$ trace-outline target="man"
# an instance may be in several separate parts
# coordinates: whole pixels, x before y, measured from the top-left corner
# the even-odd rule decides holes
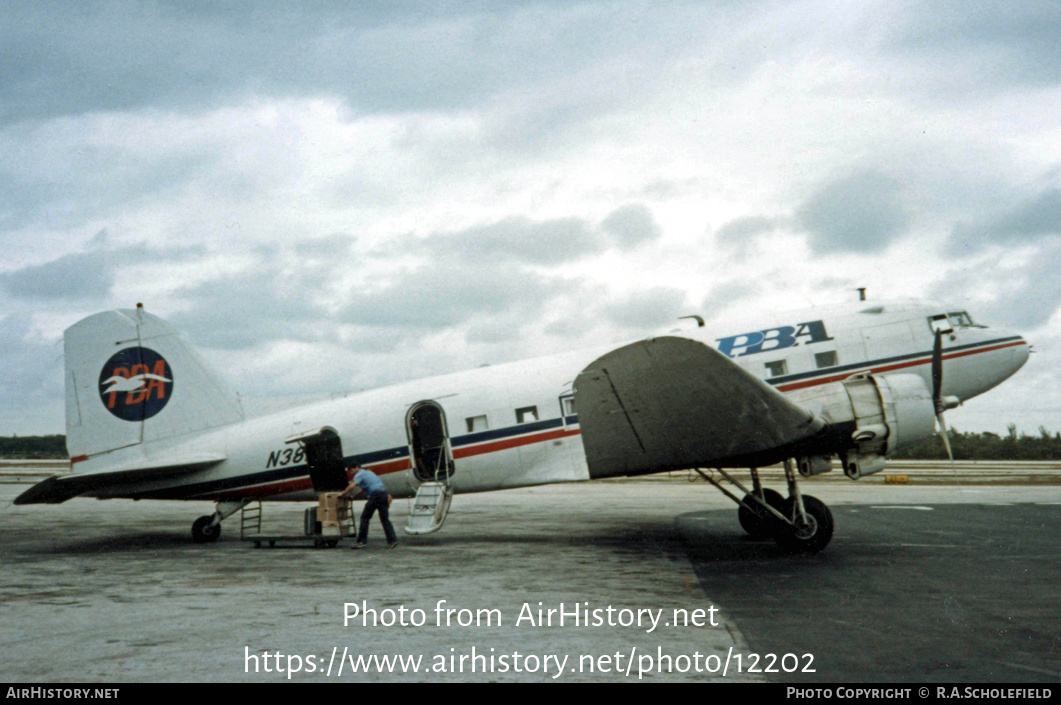
[[[363,492],[367,498],[366,504],[362,512],[358,536],[354,548],[359,549],[366,546],[369,524],[374,512],[378,510],[385,533],[389,548],[395,548],[397,544],[397,538],[393,527],[389,519],[389,508],[392,498],[388,493],[385,485],[376,474],[361,467],[359,463],[355,462],[348,467],[355,472],[351,482],[341,494],[352,498]]]

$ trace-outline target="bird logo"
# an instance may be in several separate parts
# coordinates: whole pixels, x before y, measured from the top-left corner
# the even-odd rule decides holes
[[[130,377],[124,377],[116,375],[105,380],[100,384],[109,384],[113,386],[101,391],[102,394],[127,392],[126,393],[140,390],[146,386],[146,380],[152,380],[164,382],[171,382],[173,381],[162,376],[149,373],[141,373]]]
[[[114,355],[104,364],[99,377],[99,394],[104,407],[115,416],[125,421],[143,421],[157,414],[166,406],[173,393],[173,375],[169,363],[156,351],[142,347],[130,347],[122,350]]]

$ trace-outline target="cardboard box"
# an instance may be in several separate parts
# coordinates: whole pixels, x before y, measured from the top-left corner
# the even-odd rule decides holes
[[[339,492],[329,492],[319,494],[319,502],[316,512],[316,516],[321,525],[321,536],[346,536],[352,534],[353,524],[350,498],[340,496]]]

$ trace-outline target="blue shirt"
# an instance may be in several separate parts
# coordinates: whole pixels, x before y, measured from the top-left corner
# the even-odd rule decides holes
[[[367,496],[377,492],[387,493],[387,489],[385,485],[376,474],[371,471],[362,468],[354,475],[353,480],[365,494]]]

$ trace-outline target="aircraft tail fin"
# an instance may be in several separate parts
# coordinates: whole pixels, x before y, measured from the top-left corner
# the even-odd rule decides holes
[[[72,459],[77,460],[126,447],[179,436],[239,421],[243,416],[238,400],[206,365],[174,327],[138,306],[136,310],[115,310],[89,316],[67,329],[64,335],[67,449]]]

